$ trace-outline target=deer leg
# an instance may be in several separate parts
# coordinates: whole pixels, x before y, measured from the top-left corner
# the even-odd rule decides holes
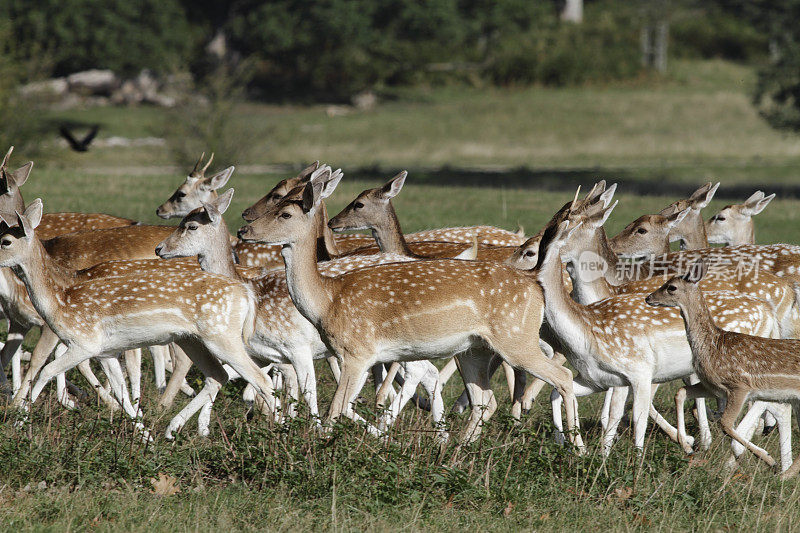
[[[800,456],[793,461],[790,467],[786,471],[781,474],[781,479],[789,479],[795,477],[800,471]],[[792,410],[797,420],[798,426],[800,426],[800,401],[794,400],[790,402],[791,404]]]
[[[776,464],[774,460],[766,451],[741,437],[736,431],[734,427],[735,422],[746,400],[749,391],[740,389],[735,389],[729,392],[727,405],[719,421],[724,432],[744,446],[767,464],[773,468]]]
[[[559,444],[563,444],[565,440],[563,435],[564,429],[561,410],[563,403],[563,398],[557,389],[553,388],[550,395],[552,413],[555,429],[554,438]],[[592,384],[587,382],[578,374],[573,381],[573,392],[578,397],[585,396],[603,391],[603,389],[596,387]]]
[[[701,450],[708,450],[711,444],[712,438],[709,425],[707,408],[705,398],[700,397],[696,399],[696,416],[698,423],[700,435],[699,436]],[[699,378],[694,374],[692,374],[683,380],[684,382],[691,385],[699,383]]]
[[[285,363],[280,363],[274,365],[283,378],[283,382],[280,386],[276,384],[275,388],[281,388],[293,401],[289,402],[284,414],[291,418],[297,417],[297,403],[299,399],[299,386],[298,377],[294,368],[291,364]],[[306,382],[308,378],[304,377]]]
[[[526,389],[527,376],[524,371],[516,368],[512,368],[513,381],[511,390],[512,408],[511,413],[515,420],[519,421],[521,417],[523,404],[522,401],[524,393]],[[509,376],[506,374],[507,380]]]
[[[119,360],[116,356],[101,356],[99,361],[108,378],[113,392],[126,414],[132,419],[136,421],[142,416],[141,410],[131,400],[125,381],[125,376]],[[144,426],[137,422],[137,428],[144,431]]]
[[[528,411],[532,408],[532,404],[546,383],[538,378],[528,380],[522,399],[522,408],[524,411]],[[547,347],[552,355],[548,355],[548,351],[544,349],[542,350],[556,363],[562,365],[567,361],[563,354],[557,352],[553,353],[552,347],[540,340],[540,345],[543,345]]]
[[[203,343],[212,356],[231,366],[233,370],[249,383],[253,385],[258,393],[264,400],[270,411],[276,412],[276,400],[272,386],[264,377],[259,368],[247,354],[241,339],[220,337],[215,339],[204,339]],[[280,417],[275,420],[280,422]]]
[[[51,362],[44,366],[39,375],[38,379],[32,389],[31,394],[31,403],[34,403],[44,388],[51,379],[59,374],[62,374],[78,365],[81,362],[90,359],[94,354],[77,345],[70,345],[62,356],[55,359]]]
[[[389,369],[385,378],[376,393],[376,405],[379,407],[383,407],[388,399],[388,389],[391,388],[395,376],[400,369],[400,362],[393,362]],[[406,375],[405,380],[408,381],[408,375]]]
[[[438,369],[432,365],[426,365],[426,371],[422,374],[421,384],[426,391],[431,401],[431,413],[435,426],[440,429],[437,435],[440,440],[445,441],[449,438],[447,432],[439,426],[443,420],[444,414],[444,405],[442,397],[442,385],[439,376]]]
[[[454,412],[460,414],[466,411],[466,408],[471,404],[467,390],[465,389],[458,398],[451,409]],[[494,355],[489,364],[488,376],[490,381],[503,361],[501,357]]]
[[[326,359],[332,374],[337,384],[340,380],[341,372],[337,358],[333,355],[327,355]]]
[[[641,452],[644,448],[647,424],[649,416],[649,408],[651,404],[651,394],[652,376],[646,375],[636,382],[632,382],[633,402],[633,412],[634,439],[636,448]]]
[[[300,347],[293,350],[292,359],[298,385],[305,401],[309,408],[310,415],[316,419],[319,419],[316,376],[315,371],[312,350],[308,347]]]
[[[99,380],[95,375],[91,368],[89,359],[78,364],[77,367],[81,373],[93,388],[100,399],[106,406],[112,410],[117,410],[121,408],[121,406],[107,390],[102,385]],[[65,350],[66,348],[62,343],[56,350],[56,354],[61,350]]]
[[[156,388],[161,395],[164,392],[167,384],[166,377],[166,362],[168,358],[168,348],[163,345],[155,345],[148,348],[149,351],[153,360],[153,368]]]
[[[165,433],[165,437],[171,440],[174,436],[174,432],[180,430],[193,414],[210,404],[208,411],[210,418],[210,410],[221,386],[229,380],[229,374],[222,365],[203,344],[193,339],[182,339],[178,344],[182,352],[196,364],[205,377],[204,387],[190,402],[183,410],[171,420]],[[198,427],[198,431],[203,437],[209,433],[206,425],[204,436],[202,428]]]
[[[791,467],[792,461],[792,437],[791,422],[792,408],[790,404],[768,402],[767,410],[774,416],[779,434],[779,441],[781,461],[781,470],[786,471]]]
[[[443,368],[439,371],[440,381],[441,386],[443,387],[457,370],[457,363],[455,358],[451,358]]]
[[[17,392],[11,404],[18,407],[23,405],[25,400],[28,395],[34,379],[45,364],[49,356],[60,342],[58,338],[47,325],[43,325],[40,338],[35,347],[32,354],[28,369],[21,383],[21,387]]]
[[[124,352],[125,362],[125,369],[127,372],[130,383],[131,399],[137,410],[141,395],[141,375],[142,353],[141,348],[137,348],[132,350],[127,350]]]
[[[10,392],[20,389],[17,384],[21,381],[19,373],[18,353],[21,347],[27,329],[13,321],[9,320],[9,329],[6,342],[0,351],[0,364],[2,365],[0,374],[0,381],[2,381],[2,387]],[[5,368],[12,362],[12,384],[9,388],[5,372]],[[16,364],[13,364],[16,359]]]
[[[172,359],[173,371],[164,393],[159,401],[159,405],[163,408],[169,408],[174,402],[175,398],[182,387],[189,370],[191,368],[192,362],[183,349],[175,343],[170,343],[168,346]]]
[[[618,428],[624,413],[629,387],[614,387],[608,391],[611,392],[609,401],[607,426],[603,429],[603,453],[606,457],[609,455],[617,434]],[[608,392],[605,399],[609,400]]]
[[[489,369],[495,357],[481,351],[475,354],[472,350],[457,355],[457,362],[468,393],[472,410],[469,421],[462,436],[462,442],[472,442],[479,437],[483,426],[497,408],[497,403],[491,390],[489,382]]]
[[[334,394],[329,410],[328,417],[328,421],[335,422],[343,414],[355,421],[367,424],[367,428],[369,432],[375,435],[381,435],[380,431],[367,423],[363,418],[358,415],[353,408],[354,403],[367,378],[367,373],[369,369],[369,365],[360,361],[354,356],[342,357],[341,373],[341,379]]]

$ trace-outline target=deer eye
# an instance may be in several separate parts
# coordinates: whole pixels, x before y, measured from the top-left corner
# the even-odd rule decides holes
[[[354,207],[356,209],[360,209],[364,207],[364,204],[360,202],[355,202]]]
[[[187,229],[193,231],[198,229],[198,224],[195,223],[187,225]]]
[[[524,257],[533,257],[535,254],[536,253],[531,250],[528,250],[524,252]]]
[[[723,216],[718,216],[717,215],[716,220],[722,222],[720,221],[724,221],[727,219]]]
[[[639,234],[643,234],[642,235],[647,233],[647,230],[644,228],[638,228],[636,232]]]
[[[667,288],[667,292],[672,293],[676,292],[677,291],[677,287],[674,285],[669,285]]]
[[[9,239],[3,239],[0,243],[0,247],[5,248],[9,247],[12,245],[13,241]]]
[[[284,212],[280,214],[280,217],[284,219],[288,219],[292,217],[292,215],[291,214],[287,212]]]
[[[177,196],[178,201],[181,201],[186,195],[187,194],[183,192],[179,192],[178,191]]]

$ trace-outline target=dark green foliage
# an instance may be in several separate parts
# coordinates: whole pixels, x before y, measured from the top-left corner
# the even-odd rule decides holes
[[[773,127],[794,131],[800,131],[800,28],[796,25],[800,12],[800,0],[782,0],[759,6],[763,8],[755,14],[746,7],[742,8],[744,13],[753,16],[753,20],[768,32],[771,51],[769,63],[760,70],[754,96],[754,101],[761,114]]]
[[[690,8],[680,11],[673,16],[670,25],[670,41],[671,53],[674,57],[697,58],[718,58],[739,61],[754,61],[761,60],[767,55],[768,41],[766,33],[760,30],[757,24],[747,18],[737,15],[736,10],[709,3],[695,8]]]
[[[63,75],[90,68],[110,69],[121,74],[133,74],[144,68],[164,72],[185,65],[197,37],[188,23],[178,0],[39,0],[32,2],[25,0],[5,0],[2,14],[12,22],[14,41],[19,51],[27,57],[47,57],[53,68],[53,75]]]

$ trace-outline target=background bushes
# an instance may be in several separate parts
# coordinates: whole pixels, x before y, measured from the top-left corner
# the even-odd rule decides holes
[[[393,86],[463,82],[509,85],[529,84],[566,85],[635,77],[640,71],[639,37],[647,1],[631,3],[606,0],[585,0],[585,16],[583,24],[563,23],[559,16],[561,0],[108,0],[101,2],[94,0],[5,0],[0,6],[10,23],[17,54],[28,61],[37,60],[33,75],[62,75],[89,68],[108,68],[126,76],[147,67],[160,73],[189,68],[199,80],[218,67],[204,50],[207,43],[220,32],[227,37],[226,63],[238,64],[245,60],[250,69],[248,88],[251,96],[345,100],[359,91]],[[717,57],[745,61],[766,56],[768,40],[762,24],[749,15],[748,3],[738,0],[708,1],[674,0],[664,3],[670,23],[670,52],[675,57]]]

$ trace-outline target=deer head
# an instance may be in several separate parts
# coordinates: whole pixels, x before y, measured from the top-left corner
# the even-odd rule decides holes
[[[165,258],[185,257],[204,254],[210,249],[228,250],[228,234],[226,226],[221,232],[220,227],[225,226],[222,216],[230,205],[235,190],[230,188],[215,199],[193,210],[182,219],[175,231],[166,238],[156,247],[155,252],[159,257]]]
[[[664,307],[679,307],[682,305],[688,305],[687,296],[697,297],[696,293],[701,290],[697,285],[703,278],[707,272],[707,266],[701,257],[691,265],[686,273],[680,276],[674,276],[658,289],[646,297],[645,300],[648,305]]]
[[[324,166],[313,173],[310,180],[303,186],[301,197],[297,199],[290,195],[281,200],[256,220],[240,228],[238,235],[242,240],[284,245],[296,243],[314,228],[316,210],[320,207],[323,197],[323,192],[331,176],[331,170],[329,166]],[[338,180],[326,192],[330,195]]]
[[[624,228],[618,235],[611,239],[610,244],[613,250],[620,256],[636,258],[669,252],[669,233],[689,214],[691,207],[666,216],[662,215],[643,215]]]
[[[710,218],[707,224],[706,229],[709,243],[731,245],[754,244],[754,225],[752,217],[760,213],[775,197],[775,193],[767,196],[761,191],[757,191],[743,203],[725,206],[720,212]]]
[[[213,160],[213,152],[207,163],[201,167],[205,153],[203,153],[184,183],[179,186],[169,199],[157,208],[156,213],[159,217],[166,219],[186,216],[189,212],[203,204],[213,201],[217,196],[217,190],[225,185],[231,177],[235,167],[231,166],[216,174],[206,177],[205,173]]]
[[[15,212],[23,212],[25,208],[24,201],[19,189],[27,180],[33,167],[33,162],[29,162],[25,165],[13,171],[8,169],[9,160],[14,148],[15,147],[11,146],[0,164],[0,215],[12,221],[15,216]]]
[[[319,161],[316,161],[304,169],[295,177],[282,180],[269,192],[255,203],[243,211],[242,218],[247,222],[253,222],[273,207],[291,191],[306,184],[314,173],[319,169]]]
[[[681,222],[673,227],[669,236],[670,242],[682,241],[687,249],[696,249],[705,247],[707,243],[704,228],[704,223],[700,211],[708,205],[719,187],[720,183],[713,184],[709,182],[696,190],[689,198],[674,202],[659,212],[660,215],[669,216],[684,210],[690,210]]]
[[[402,171],[383,186],[363,191],[345,208],[328,222],[328,226],[334,231],[357,230],[375,230],[377,225],[387,221],[387,208],[391,201],[401,190],[407,176],[407,171]]]
[[[0,222],[0,266],[7,267],[16,267],[25,261],[33,247],[34,239],[34,231],[41,221],[43,209],[42,201],[37,198],[22,213],[16,212],[11,222],[3,218]]]

